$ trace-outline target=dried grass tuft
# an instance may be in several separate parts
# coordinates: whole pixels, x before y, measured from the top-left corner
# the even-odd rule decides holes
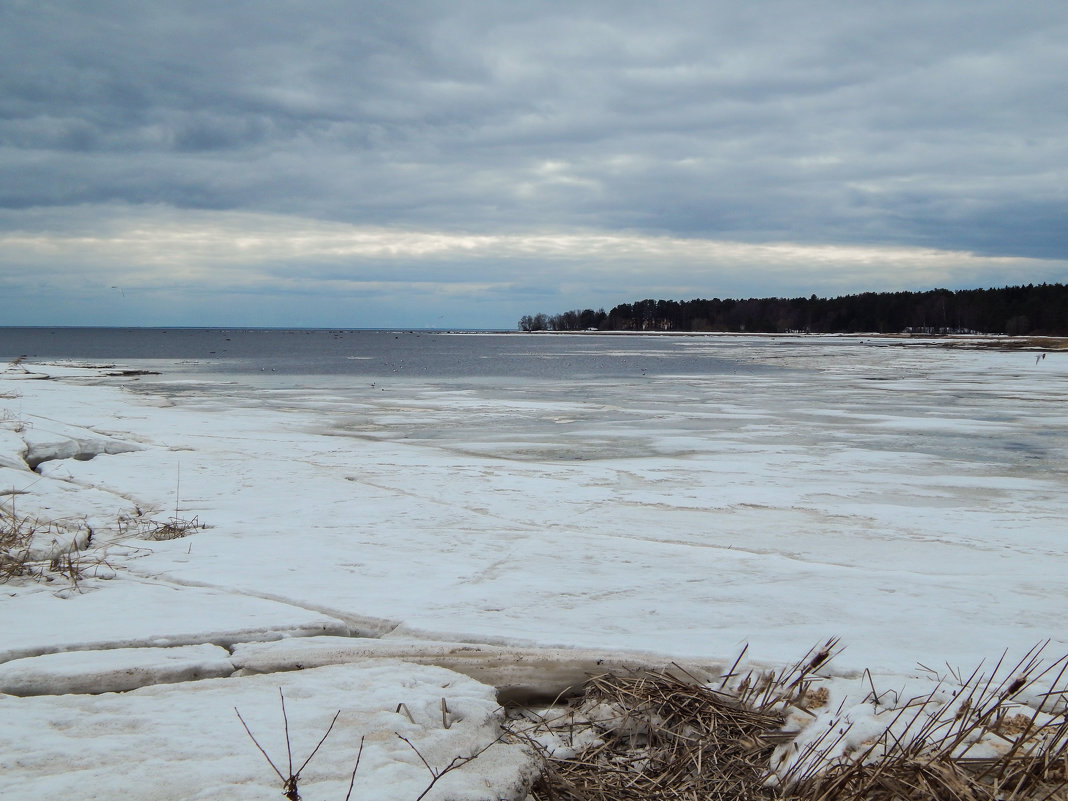
[[[1068,713],[1063,709],[1055,716],[1042,711],[1043,703],[1063,696],[1068,655],[1045,665],[1040,657],[1046,645],[1037,646],[1009,671],[1002,671],[1003,658],[989,675],[976,671],[952,690],[953,702],[945,703],[941,698],[945,688],[939,685],[929,696],[908,701],[896,710],[887,710],[883,715],[893,715],[882,736],[872,739],[863,751],[836,758],[799,760],[783,778],[789,790],[785,797],[809,801],[857,800],[872,801],[922,800],[943,801],[988,801],[1068,799]],[[1037,684],[1053,674],[1052,692],[1037,693]],[[1039,697],[1034,709],[1022,704],[1020,697]],[[983,745],[995,755],[972,755]]]
[[[177,539],[190,535],[205,527],[199,522],[200,517],[196,516],[189,520],[174,517],[162,522],[151,520],[143,521],[140,527],[140,537],[147,540],[162,541]]]
[[[135,514],[121,516],[118,521],[119,532],[121,536],[133,536],[139,539],[151,541],[165,541],[187,537],[207,527],[199,521],[199,515],[187,520],[176,515],[162,521],[147,517],[138,510]]]
[[[68,586],[65,591],[81,592],[79,582],[87,576],[108,577],[115,573],[107,558],[107,548],[118,540],[101,542],[87,522],[81,519],[47,520],[16,514],[13,499],[11,505],[0,505],[0,585],[21,578],[36,582],[52,582],[58,579],[64,580]],[[175,517],[162,522],[142,516],[138,513],[136,517],[120,516],[117,524],[120,541],[131,536],[148,540],[169,540],[188,536],[205,527],[196,516],[191,521]]]
[[[30,570],[30,547],[36,532],[36,528],[31,521],[3,513],[0,517],[0,583],[6,582],[12,578],[24,575]]]
[[[91,542],[92,532],[84,522],[46,521],[17,515],[10,509],[0,508],[0,585],[21,577],[48,582],[63,578],[75,590],[88,566],[104,564],[101,558],[87,559],[83,548]]]
[[[841,746],[849,727],[830,726],[822,737],[801,739],[798,731],[784,731],[789,712],[815,717],[811,710],[828,704],[827,689],[811,687],[817,672],[837,651],[834,639],[784,672],[736,675],[733,668],[717,687],[698,680],[678,666],[666,671],[597,676],[589,680],[584,696],[540,716],[524,711],[510,725],[512,733],[526,740],[542,758],[542,774],[530,794],[533,801],[653,801],[660,799],[778,799],[788,801],[1068,801],[1068,713],[1048,714],[1020,705],[1019,696],[1060,696],[1068,657],[1042,668],[1039,646],[997,683],[1001,662],[989,677],[976,672],[952,690],[953,703],[945,703],[946,692],[904,702],[896,710],[882,706],[876,692],[868,700],[887,721],[884,735],[866,740],[860,748]],[[978,743],[1000,742],[997,756],[970,756]],[[1054,693],[1036,693],[1036,682],[1052,673]],[[773,761],[787,768],[775,772]]]
[[[782,724],[782,717],[745,707],[733,696],[667,673],[592,678],[580,709],[595,716],[596,740],[561,759],[545,752],[544,773],[531,792],[535,801],[624,801],[630,799],[691,798],[747,798],[762,785],[768,759],[775,745],[774,735]],[[570,743],[581,742],[574,738],[575,716],[544,724],[558,735],[569,733],[560,729],[561,723],[571,729]]]

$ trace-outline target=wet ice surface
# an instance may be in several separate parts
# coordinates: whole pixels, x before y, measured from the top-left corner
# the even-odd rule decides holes
[[[358,385],[336,379],[281,388],[266,381],[169,394],[185,407],[226,417],[236,405],[263,415],[264,427],[294,440],[276,444],[253,436],[253,463],[232,468],[246,483],[235,498],[187,499],[207,520],[225,514],[237,524],[254,504],[262,535],[296,515],[301,521],[300,542],[283,567],[242,571],[241,583],[308,603],[396,619],[408,628],[471,638],[644,650],[719,658],[748,642],[763,656],[788,658],[832,633],[849,643],[842,664],[899,669],[950,655],[969,661],[1064,633],[1059,618],[1065,596],[1063,556],[1068,415],[1060,405],[1068,382],[1060,354],[1036,364],[1033,355],[838,341],[701,339],[682,345],[779,370],[702,375],[643,374],[567,381],[381,378]],[[285,578],[306,569],[322,577],[312,588]],[[640,363],[641,340],[626,339],[619,351]],[[335,539],[327,565],[315,530]],[[345,488],[327,491],[322,505],[324,473]],[[220,572],[228,557],[220,551],[210,560]]]
[[[169,362],[135,362],[163,373],[135,380],[98,377],[98,371],[39,366],[53,381],[4,380],[5,438],[48,456],[37,476],[19,468],[10,444],[0,458],[3,485],[21,490],[19,508],[70,511],[78,505],[100,531],[132,507],[169,516],[178,494],[182,517],[196,515],[211,527],[182,540],[116,545],[109,558],[117,579],[85,582],[84,593],[59,600],[40,584],[16,588],[4,607],[23,610],[13,657],[64,649],[252,642],[340,631],[392,638],[602,649],[728,663],[746,642],[753,657],[769,664],[791,662],[831,635],[847,645],[833,666],[840,673],[916,674],[917,663],[969,667],[1050,638],[1056,654],[1066,651],[1068,476],[1068,355],[952,349],[890,340],[699,337],[676,339],[668,358],[655,338],[621,337],[596,347],[607,368],[588,369],[582,337],[546,360],[576,359],[563,381],[536,375],[418,375],[391,368],[360,375],[279,375]],[[165,594],[188,599],[166,609]],[[99,624],[101,603],[115,613]]]
[[[127,404],[148,417],[118,425],[177,450],[45,463],[60,475],[166,508],[180,479],[182,507],[214,526],[195,542],[200,559],[184,552],[186,543],[158,546],[138,567],[336,612],[389,618],[408,628],[460,636],[721,657],[748,642],[769,659],[788,658],[831,633],[850,644],[842,660],[856,667],[904,667],[951,652],[969,660],[1062,633],[1058,619],[1065,592],[1062,568],[1068,415],[1060,405],[1068,384],[1060,354],[1036,364],[1033,355],[838,341],[694,339],[681,347],[781,369],[700,375],[641,374],[560,382],[533,379],[213,375],[211,384],[181,382],[170,372],[138,383]],[[620,338],[613,355],[641,363],[643,339]],[[153,417],[146,405],[176,403]],[[99,415],[117,414],[109,397]]]

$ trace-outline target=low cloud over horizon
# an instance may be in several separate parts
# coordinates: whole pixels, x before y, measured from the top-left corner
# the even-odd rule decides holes
[[[287,325],[511,328],[521,314],[604,307],[644,298],[805,296],[1068,281],[1068,129],[1062,77],[1068,73],[1068,7],[1045,3],[905,2],[890,6],[823,2],[583,3],[235,3],[214,7],[182,0],[159,6],[85,0],[81,2],[11,2],[0,7],[0,280],[6,325]]]

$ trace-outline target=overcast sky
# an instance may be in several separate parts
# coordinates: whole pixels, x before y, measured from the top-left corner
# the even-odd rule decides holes
[[[793,0],[666,2],[413,1],[0,0],[0,324],[514,327],[521,314],[605,307],[645,298],[790,296],[1068,282],[1068,3],[961,0]]]

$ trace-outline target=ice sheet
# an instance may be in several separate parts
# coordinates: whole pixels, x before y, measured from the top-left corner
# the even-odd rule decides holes
[[[748,643],[752,657],[764,664],[789,663],[832,635],[847,646],[832,667],[841,675],[916,676],[918,664],[973,666],[1051,639],[1050,653],[1067,651],[1068,556],[1062,547],[1068,514],[1068,355],[956,350],[829,340],[820,344],[708,338],[687,343],[783,370],[732,375],[653,375],[617,381],[387,380],[355,387],[330,377],[295,387],[245,379],[175,382],[167,377],[126,380],[81,367],[30,366],[45,381],[10,372],[0,382],[0,467],[20,514],[83,515],[114,578],[84,580],[79,587],[16,581],[4,585],[4,659],[83,648],[88,671],[98,649],[217,643],[279,666],[323,657],[322,633],[491,647],[593,649],[720,665]],[[170,542],[135,539],[115,521],[130,516],[197,518],[208,526]],[[27,439],[39,453],[51,443],[78,442],[30,471]],[[284,659],[259,644],[286,636]],[[345,657],[372,652],[357,643]]]
[[[37,479],[20,503],[49,498],[48,484],[93,492],[94,521],[135,508],[158,515],[197,516],[211,527],[187,540],[139,544],[138,556],[122,566],[140,576],[282,602],[357,622],[360,617],[465,639],[651,651],[719,659],[750,641],[771,659],[791,657],[832,633],[848,642],[843,667],[901,669],[951,653],[966,661],[1065,634],[1059,617],[1067,591],[1061,541],[1068,514],[1065,465],[1066,417],[1060,406],[1068,380],[1061,353],[1035,364],[1032,354],[860,346],[855,340],[814,348],[760,340],[745,348],[711,339],[690,347],[728,347],[734,356],[789,366],[787,373],[664,377],[613,385],[594,380],[575,386],[400,381],[383,387],[306,386],[299,392],[222,383],[192,391],[129,394],[115,378],[102,382],[85,370],[53,368],[57,381],[10,381],[30,430],[78,430],[141,450],[44,463],[50,482]]]

